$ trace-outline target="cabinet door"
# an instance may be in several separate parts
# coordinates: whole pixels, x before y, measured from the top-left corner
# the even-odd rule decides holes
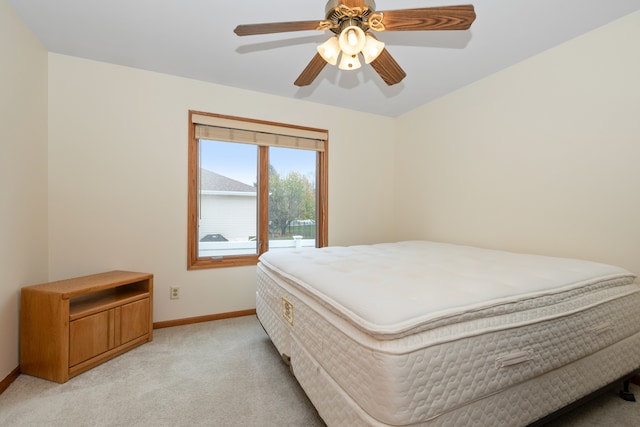
[[[134,339],[149,333],[150,327],[149,299],[147,298],[135,302],[123,305],[120,312],[120,344],[124,344]]]
[[[70,322],[69,366],[73,366],[107,351],[113,347],[113,334],[109,332],[113,321],[113,310],[108,310],[81,318]]]

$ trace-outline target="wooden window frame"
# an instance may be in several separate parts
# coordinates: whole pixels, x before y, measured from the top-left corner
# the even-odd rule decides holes
[[[189,110],[188,152],[188,219],[187,242],[188,246],[187,261],[187,270],[193,270],[226,267],[257,265],[260,255],[268,250],[268,185],[260,184],[269,182],[268,175],[269,169],[268,146],[256,143],[258,147],[258,254],[222,257],[221,259],[208,257],[198,257],[198,196],[199,140],[196,136],[197,121],[207,121],[208,117],[213,122],[229,123],[239,130],[250,130],[275,128],[287,138],[291,136],[319,133],[325,135],[324,141],[320,141],[321,149],[316,151],[316,247],[322,247],[327,246],[328,226],[328,160],[328,131],[319,129],[259,120]]]

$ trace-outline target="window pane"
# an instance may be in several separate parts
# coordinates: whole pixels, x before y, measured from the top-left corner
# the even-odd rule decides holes
[[[199,154],[198,231],[198,257],[217,257],[239,255],[257,255],[257,162],[258,148],[252,145],[206,140],[199,140]]]
[[[309,247],[316,247],[316,225],[317,219],[316,198],[316,152],[307,150],[269,147],[269,250],[275,250],[280,248]]]

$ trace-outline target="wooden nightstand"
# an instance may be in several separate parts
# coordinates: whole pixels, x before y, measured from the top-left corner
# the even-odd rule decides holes
[[[77,375],[152,339],[153,323],[153,274],[122,271],[113,271],[104,273],[24,287],[21,292],[20,335],[20,369],[22,373],[62,383]]]

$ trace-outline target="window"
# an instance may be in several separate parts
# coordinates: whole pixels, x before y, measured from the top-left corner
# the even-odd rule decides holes
[[[256,264],[260,254],[266,251],[308,246],[321,247],[327,245],[327,131],[296,126],[190,111],[189,116],[189,184],[188,217],[188,269],[196,269]]]

